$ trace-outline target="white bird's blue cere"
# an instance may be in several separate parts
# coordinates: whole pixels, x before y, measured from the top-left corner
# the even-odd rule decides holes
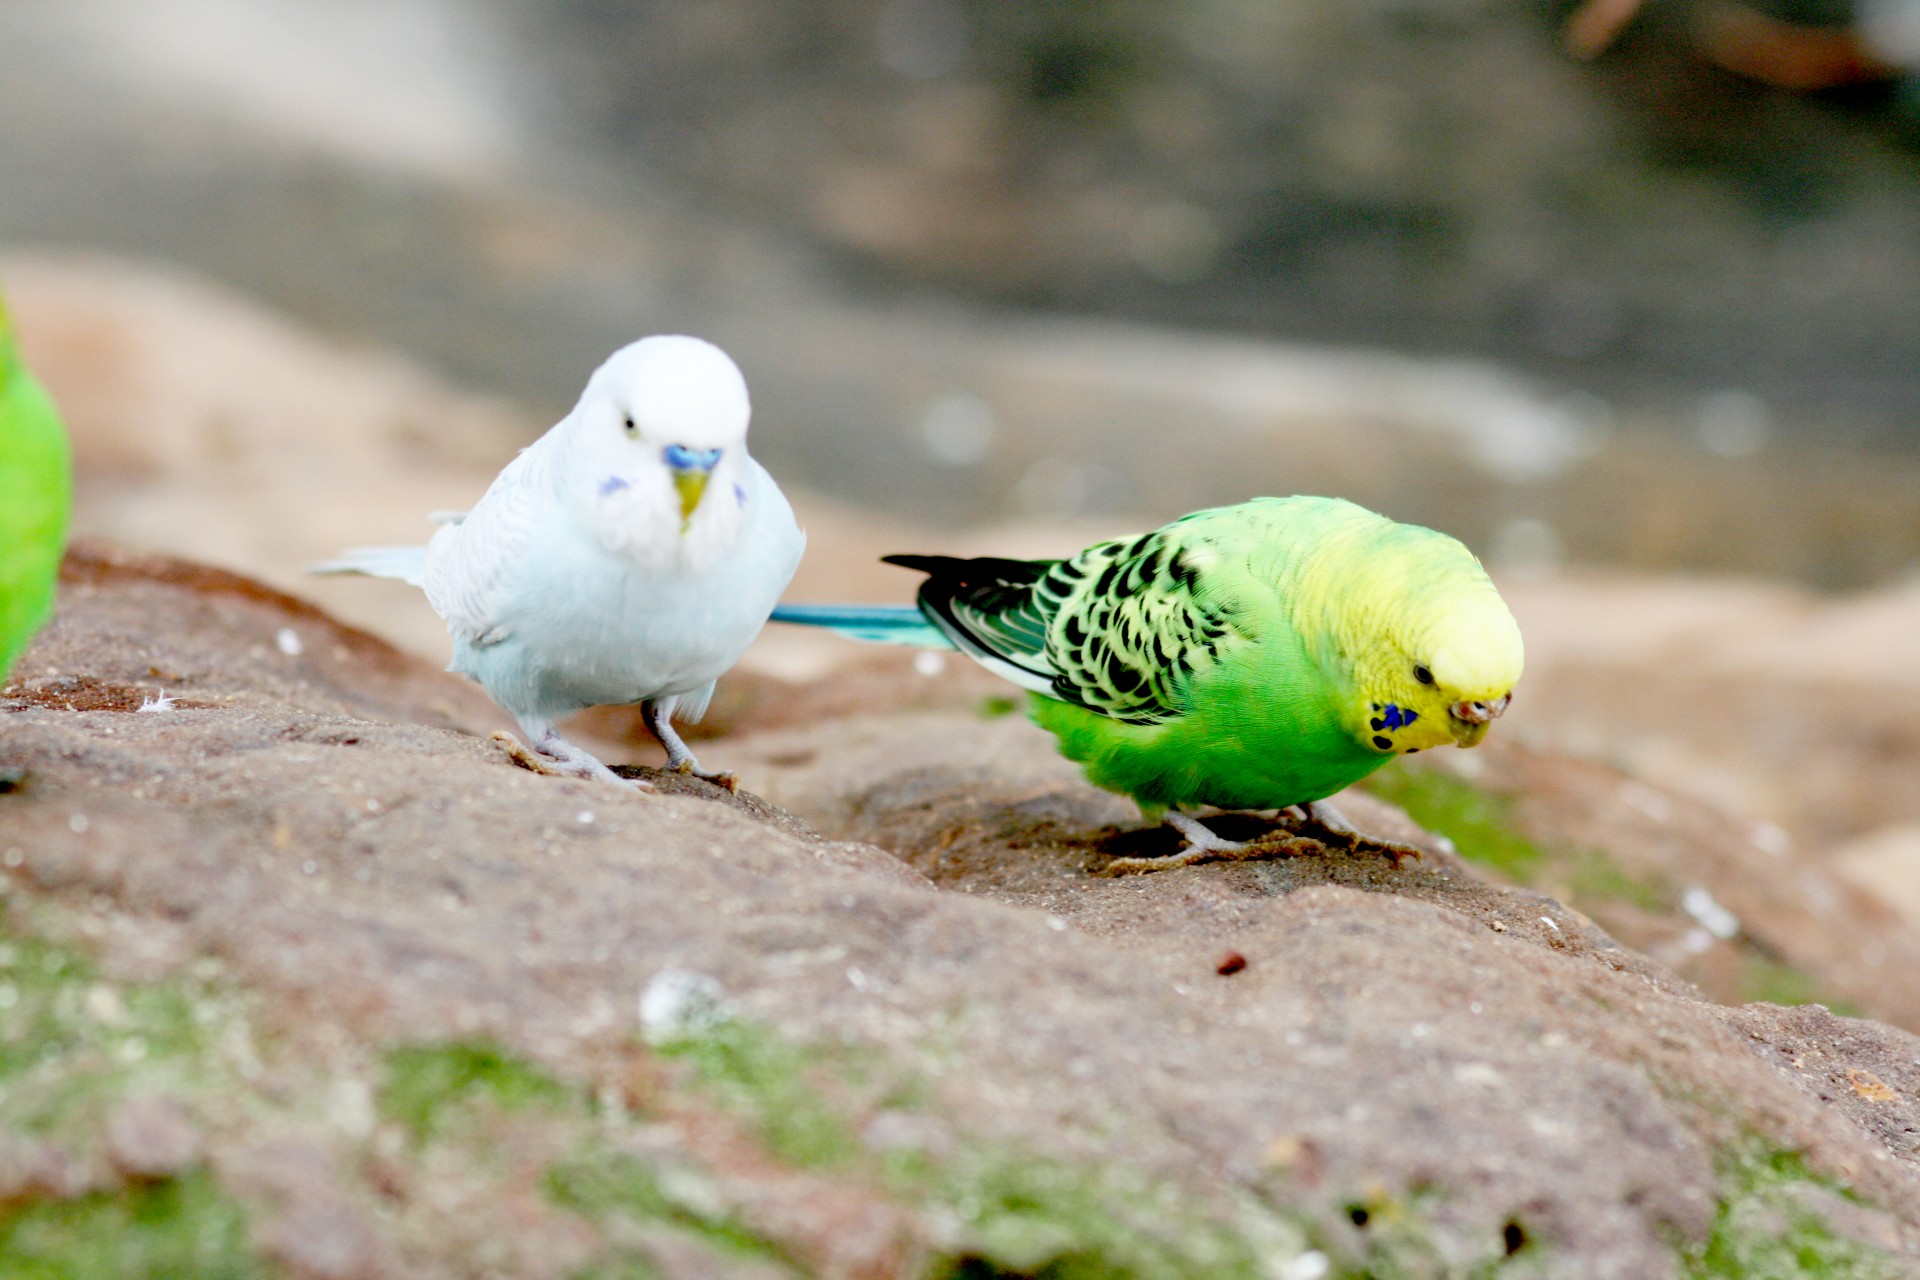
[[[782,492],[745,449],[750,403],[740,371],[720,349],[696,338],[660,335],[618,350],[593,374],[573,411],[511,462],[466,516],[446,519],[426,547],[354,549],[313,572],[357,572],[402,579],[423,587],[454,641],[451,670],[470,676],[516,718],[546,771],[625,782],[555,730],[557,720],[591,705],[638,704],[674,766],[707,776],[671,726],[671,719],[698,720],[720,675],[736,663],[763,626],[798,565],[805,539]]]

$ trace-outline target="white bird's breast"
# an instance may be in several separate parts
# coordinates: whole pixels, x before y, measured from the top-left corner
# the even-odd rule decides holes
[[[734,664],[756,637],[797,566],[804,540],[784,497],[766,474],[753,465],[740,498],[728,491],[710,497],[738,503],[744,519],[727,546],[653,547],[645,557],[611,547],[559,503],[553,504],[516,539],[495,597],[491,629],[504,637],[491,644],[456,636],[454,668],[476,678],[509,711],[561,715],[590,705],[621,704],[701,690]],[[666,536],[675,543],[685,536],[676,529]]]

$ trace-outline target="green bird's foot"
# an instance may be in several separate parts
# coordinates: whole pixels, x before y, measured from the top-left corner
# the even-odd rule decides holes
[[[1323,848],[1314,840],[1279,832],[1250,841],[1233,841],[1220,837],[1195,818],[1175,811],[1167,813],[1165,821],[1185,837],[1188,846],[1179,854],[1157,857],[1118,857],[1112,859],[1096,873],[1104,877],[1163,871],[1218,861],[1252,861],[1311,852]]]
[[[1364,845],[1391,858],[1397,868],[1405,858],[1423,859],[1423,851],[1415,846],[1370,836],[1359,829],[1337,808],[1327,801],[1322,800],[1294,807],[1296,811],[1303,811],[1306,818],[1333,834],[1345,839],[1353,846]]]

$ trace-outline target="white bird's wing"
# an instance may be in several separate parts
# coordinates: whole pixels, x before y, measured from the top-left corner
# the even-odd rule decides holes
[[[527,545],[539,521],[558,518],[551,480],[548,436],[523,450],[497,477],[480,501],[461,520],[443,523],[428,546],[422,585],[429,601],[454,636],[476,645],[494,644],[508,635],[508,606],[517,593],[516,578],[523,572]]]

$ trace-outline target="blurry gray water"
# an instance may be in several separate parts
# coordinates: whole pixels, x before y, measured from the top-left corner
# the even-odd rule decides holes
[[[939,79],[944,52],[912,45],[961,9],[893,2],[867,11],[862,42],[794,17],[769,29],[765,4],[498,7],[471,0],[172,0],[163,32],[137,0],[24,0],[0,9],[0,241],[167,259],[227,282],[340,336],[398,346],[463,381],[560,413],[607,350],[650,330],[707,332],[737,352],[757,390],[756,450],[785,478],[857,503],[949,523],[1060,515],[1161,517],[1254,492],[1329,489],[1454,530],[1496,553],[1783,573],[1837,585],[1881,580],[1919,561],[1920,231],[1911,162],[1847,117],[1823,141],[1850,157],[1822,213],[1735,218],[1698,172],[1628,193],[1726,222],[1685,229],[1626,204],[1607,242],[1570,242],[1584,222],[1564,210],[1500,245],[1532,265],[1443,252],[1448,218],[1385,218],[1357,196],[1343,212],[1315,189],[1236,244],[1185,198],[1145,190],[1102,259],[1098,239],[1031,248],[1046,220],[987,198],[1006,174],[974,173],[980,204],[952,227],[914,219],[916,168],[876,143],[872,164],[849,163],[850,115],[889,104],[945,151],[970,99],[937,109],[902,89]],[[1042,195],[1075,150],[1057,120],[1026,139]],[[1069,224],[1100,184],[1083,173],[1059,199]],[[1514,176],[1480,174],[1495,197]],[[635,43],[655,28],[667,53]],[[870,212],[907,219],[874,230]]]

